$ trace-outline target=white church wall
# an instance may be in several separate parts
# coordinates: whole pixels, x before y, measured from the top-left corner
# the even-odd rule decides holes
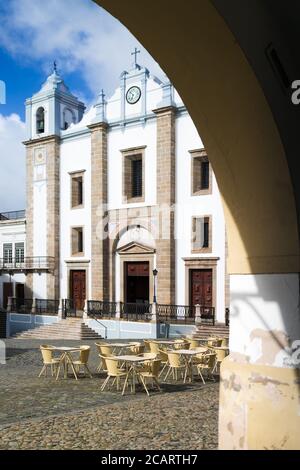
[[[176,140],[176,203],[177,211],[175,219],[176,247],[176,304],[186,304],[185,284],[185,263],[183,259],[187,257],[194,258],[204,258],[219,257],[217,264],[217,274],[216,315],[218,321],[224,321],[225,309],[224,299],[225,291],[224,279],[225,269],[225,224],[221,200],[214,174],[212,180],[212,194],[196,196],[191,196],[191,159],[190,150],[199,149],[203,148],[203,144],[191,119],[186,113],[177,119],[176,124],[177,137]],[[191,236],[192,238],[192,216],[205,216],[212,215],[212,251],[209,253],[192,253]]]
[[[155,121],[147,121],[146,125],[140,124],[123,128],[114,128],[109,131],[108,136],[108,192],[109,210],[130,207],[152,205],[156,204],[156,125]],[[146,146],[145,151],[145,202],[133,204],[123,204],[122,184],[122,169],[123,163],[121,150],[133,148],[142,146]]]
[[[61,145],[60,168],[60,189],[61,193],[60,204],[60,228],[61,226],[60,239],[61,297],[66,299],[69,295],[68,288],[68,270],[66,262],[71,260],[79,263],[83,260],[90,260],[91,256],[91,161],[90,157],[91,153],[91,147],[90,136],[87,135],[77,139],[64,140]],[[71,209],[71,178],[70,173],[84,170],[83,201],[84,201],[83,208],[75,209]],[[71,257],[71,231],[72,227],[84,227],[84,257]],[[88,291],[90,293],[91,286],[87,285]],[[87,277],[90,283],[90,274]]]

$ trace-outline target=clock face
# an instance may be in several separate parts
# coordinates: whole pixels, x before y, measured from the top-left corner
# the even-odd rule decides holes
[[[141,96],[141,91],[139,87],[137,86],[131,86],[133,87],[129,88],[126,94],[126,99],[129,104],[133,104],[137,103]]]

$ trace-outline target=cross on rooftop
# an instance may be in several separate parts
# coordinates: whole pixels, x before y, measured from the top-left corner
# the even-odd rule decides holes
[[[139,51],[135,46],[135,48],[134,52],[133,52],[130,54],[135,56],[134,59],[134,65],[138,64],[137,63],[137,54],[140,53],[140,49]]]

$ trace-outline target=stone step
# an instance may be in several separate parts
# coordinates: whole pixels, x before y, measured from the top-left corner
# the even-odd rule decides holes
[[[91,340],[96,340],[102,338],[98,333],[89,327],[80,319],[69,319],[65,320],[62,320],[54,324],[48,325],[43,325],[39,327],[15,334],[13,337],[17,339],[42,339],[46,340],[48,339]]]

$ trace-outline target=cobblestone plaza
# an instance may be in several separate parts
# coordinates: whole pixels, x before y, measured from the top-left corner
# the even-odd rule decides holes
[[[6,365],[0,365],[0,449],[143,449],[147,450],[158,449],[168,450],[217,449],[218,405],[219,383],[209,381],[204,385],[198,379],[192,384],[184,384],[170,380],[167,384],[162,383],[162,393],[153,391],[149,397],[139,389],[134,396],[128,391],[125,396],[115,390],[101,393],[100,388],[106,374],[96,372],[98,361],[97,351],[93,342],[85,342],[91,346],[90,367],[93,375],[92,379],[81,376],[77,382],[70,374],[67,379],[60,378],[57,382],[52,376],[37,378],[43,364],[39,347],[41,341],[7,339],[6,344]],[[79,342],[63,340],[63,344],[78,346]],[[62,341],[52,341],[52,344],[61,345]]]

